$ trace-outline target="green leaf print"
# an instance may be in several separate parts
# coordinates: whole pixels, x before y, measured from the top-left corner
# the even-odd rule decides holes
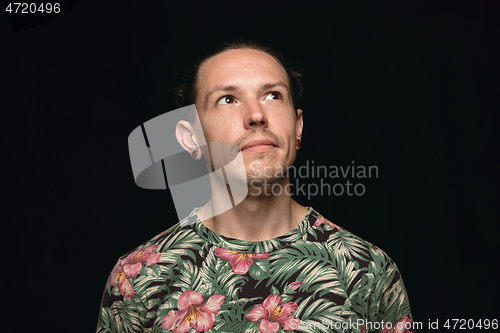
[[[255,297],[253,298],[242,298],[236,301],[225,302],[222,307],[218,315],[225,321],[230,322],[242,321],[246,321],[246,316],[247,312],[245,309],[245,307],[248,303],[261,300],[263,297]]]
[[[200,239],[198,235],[190,229],[185,229],[177,232],[168,237],[161,243],[159,248],[163,253],[167,252],[171,256],[177,256],[177,263],[180,259],[180,256],[188,256],[195,260],[196,260],[195,251],[199,251],[201,247],[199,243]]]
[[[112,331],[111,330],[111,327],[109,315],[108,310],[107,312],[105,308],[101,308],[99,316],[99,319],[96,333]]]
[[[268,282],[268,286],[275,281],[277,282],[290,280],[288,279],[299,270],[303,276],[311,274],[316,270],[328,265],[335,266],[328,253],[325,249],[321,250],[318,246],[307,244],[311,242],[305,242],[301,241],[296,245],[291,246],[287,248],[281,249],[272,253],[269,259],[271,263],[271,276]]]
[[[293,300],[294,299],[293,295],[282,294],[281,296],[282,298],[282,303],[285,303]],[[297,301],[296,299],[295,301]]]
[[[253,262],[253,263],[249,268],[249,275],[253,278],[257,280],[261,280],[266,278],[270,276],[270,264],[268,260],[257,260]]]
[[[224,273],[218,276],[217,280],[217,284],[221,289],[223,294],[229,299],[234,300],[238,300],[238,293],[242,288],[244,284],[248,281],[248,277],[239,274],[235,274],[231,271],[233,270],[229,270]]]
[[[245,333],[259,333],[258,327],[258,323],[251,322],[247,321],[237,321],[235,322],[223,323],[212,328],[209,332],[218,333],[223,333],[227,332],[234,333],[232,332]]]
[[[225,295],[226,299],[231,300],[238,300],[238,292],[241,291],[243,285],[248,281],[248,277],[240,274],[235,274],[232,270],[228,262],[215,256],[213,249],[211,249],[208,253],[204,261],[200,270],[201,282],[211,285],[213,292],[216,293]]]
[[[193,290],[193,287],[200,278],[200,276],[198,273],[198,267],[194,266],[192,262],[188,261],[182,261],[179,268],[179,274],[178,279],[173,285],[177,287],[181,288],[182,291]]]
[[[156,312],[156,316],[161,320],[165,314],[166,315],[170,310],[176,310],[177,308],[179,296],[183,293],[179,291],[178,292],[172,293],[170,294],[168,299],[161,304],[158,308]]]
[[[335,254],[336,259],[339,260],[344,256],[351,260],[359,259],[366,261],[370,259],[365,242],[348,231],[342,230],[332,234],[329,238],[326,244],[328,249]]]
[[[280,296],[280,293],[278,289],[274,286],[272,286],[271,289],[271,295],[273,294],[277,294],[275,295]]]
[[[137,302],[132,299],[119,302],[115,302],[111,307],[109,311],[110,317],[114,317],[112,321],[112,327],[111,331],[119,333],[126,332],[143,332],[143,328],[141,318],[146,316],[147,311],[140,302]]]

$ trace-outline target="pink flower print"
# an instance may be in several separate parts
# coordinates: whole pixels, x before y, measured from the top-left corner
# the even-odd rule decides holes
[[[406,326],[411,326],[406,324],[408,323],[412,323],[412,321],[408,316],[404,316],[398,321],[392,325],[392,328],[387,328],[381,331],[381,333],[413,333],[404,327]]]
[[[122,295],[126,298],[132,298],[135,292],[130,283],[122,267],[122,260],[120,260],[115,266],[112,271],[109,281],[109,285],[114,286],[118,285],[119,290],[121,295]]]
[[[202,293],[194,291],[185,291],[180,297],[177,305],[179,309],[176,311],[172,310],[162,318],[162,327],[167,330],[173,329],[173,333],[184,333],[193,328],[198,332],[203,331],[208,331],[213,325],[216,315],[224,301],[225,296],[216,294],[209,297],[207,301],[203,303]]]
[[[289,286],[291,289],[295,290],[299,288],[301,286],[302,282],[303,281],[295,281],[297,282],[290,283]]]
[[[281,296],[274,294],[267,297],[262,304],[255,307],[246,315],[246,318],[254,322],[260,321],[258,328],[260,332],[267,333],[276,333],[278,330],[280,325],[283,325],[283,330],[294,330],[298,328],[301,321],[291,314],[297,310],[297,304],[290,302],[283,304]]]
[[[229,250],[221,248],[216,248],[214,252],[216,256],[222,259],[222,260],[229,261],[230,264],[234,273],[243,275],[247,273],[249,269],[253,262],[253,259],[266,259],[269,257],[270,253],[255,254],[251,254],[234,251]]]
[[[124,265],[123,269],[128,277],[133,277],[140,273],[142,267],[143,262],[148,266],[158,263],[161,257],[161,253],[153,252],[158,247],[157,243],[146,248],[141,248],[133,252],[127,256],[124,260]]]
[[[323,224],[326,224],[332,228],[337,228],[338,231],[342,230],[344,229],[331,222],[325,219],[322,215],[318,214],[318,217],[313,226],[319,226]]]

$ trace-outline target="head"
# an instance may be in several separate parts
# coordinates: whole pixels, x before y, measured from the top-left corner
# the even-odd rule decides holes
[[[296,157],[297,139],[301,139],[303,126],[302,113],[298,106],[302,92],[300,75],[289,66],[278,52],[258,44],[237,42],[229,44],[201,59],[186,78],[186,82],[177,90],[177,101],[180,107],[195,104],[203,131],[207,142],[226,142],[235,143],[241,148],[247,175],[247,182],[255,186],[273,183],[279,179],[278,175],[292,165]],[[191,123],[186,122],[180,126],[184,135],[178,135],[179,141],[183,147],[191,153],[196,144],[196,135]]]
[[[302,81],[301,79],[302,75],[292,67],[289,63],[285,61],[282,55],[276,50],[270,47],[250,41],[234,41],[230,43],[226,43],[219,47],[209,52],[205,55],[197,60],[192,69],[185,73],[184,81],[176,91],[175,99],[179,107],[183,107],[192,104],[196,104],[196,100],[198,91],[197,89],[200,68],[202,67],[207,60],[219,54],[230,50],[243,49],[249,49],[263,52],[274,58],[278,63],[287,72],[294,110],[297,110],[300,106],[300,101],[303,91]]]

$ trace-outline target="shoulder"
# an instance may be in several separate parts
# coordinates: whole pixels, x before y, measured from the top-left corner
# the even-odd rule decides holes
[[[359,262],[363,266],[371,267],[374,271],[384,270],[387,266],[392,266],[396,267],[394,261],[382,249],[327,219],[318,212],[317,217],[311,224],[314,233],[321,234],[320,238],[324,241],[327,248],[332,251],[338,260],[343,259],[343,260]]]
[[[160,256],[167,253],[183,244],[182,248],[185,248],[186,242],[190,243],[201,241],[192,225],[196,222],[195,220],[196,216],[191,215],[150,239],[122,255],[119,260],[125,265],[130,264],[136,265],[139,263],[145,264],[148,266],[158,263],[162,263],[165,256]]]
[[[147,296],[149,295],[148,288],[157,281],[168,281],[172,275],[172,270],[177,266],[183,264],[185,256],[195,256],[194,252],[200,250],[202,241],[194,229],[192,223],[186,219],[176,224],[147,241],[121,256],[112,271],[108,284],[112,287],[117,286],[116,295],[120,294],[125,298],[138,297],[150,309],[153,305]]]

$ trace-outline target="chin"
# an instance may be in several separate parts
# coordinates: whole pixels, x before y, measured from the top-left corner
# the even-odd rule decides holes
[[[286,172],[287,168],[283,166],[279,165],[266,165],[259,162],[252,162],[247,168],[247,182],[249,186],[259,186],[272,184],[282,178]]]
[[[254,177],[248,177],[247,180],[247,185],[250,187],[259,187],[269,185],[271,185],[278,181],[280,178],[274,177],[262,177],[258,178]]]

